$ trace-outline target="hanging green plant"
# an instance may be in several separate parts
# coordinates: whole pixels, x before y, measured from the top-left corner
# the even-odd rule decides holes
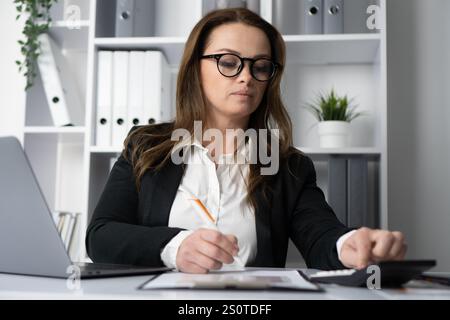
[[[26,77],[26,84],[25,91],[31,87],[36,76],[36,62],[40,53],[40,44],[38,39],[39,35],[48,31],[51,22],[50,9],[57,0],[14,0],[18,14],[15,19],[18,20],[24,13],[27,18],[22,32],[25,36],[25,40],[19,40],[18,42],[21,47],[21,53],[23,56],[23,61],[17,60],[16,63],[19,68],[19,72],[24,72],[24,76]]]

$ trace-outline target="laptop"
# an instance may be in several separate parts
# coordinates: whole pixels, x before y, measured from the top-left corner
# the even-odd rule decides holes
[[[143,275],[158,274],[172,269],[168,268],[153,268],[127,265],[84,263],[73,263],[66,250],[32,169],[19,141],[13,137],[0,137],[0,273],[5,273],[62,278],[67,278],[73,274],[73,270],[80,271],[80,279],[120,276]],[[72,267],[76,265],[79,269]]]

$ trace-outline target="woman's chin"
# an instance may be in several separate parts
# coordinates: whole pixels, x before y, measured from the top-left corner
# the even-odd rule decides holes
[[[229,112],[225,114],[231,119],[238,119],[248,117],[252,112],[249,110],[243,110],[238,112]]]
[[[236,104],[232,106],[231,106],[228,108],[226,113],[231,116],[237,117],[239,116],[243,117],[248,116],[257,108],[252,105],[248,104]]]

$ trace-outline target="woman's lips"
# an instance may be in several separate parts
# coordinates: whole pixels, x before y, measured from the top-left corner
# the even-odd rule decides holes
[[[244,97],[250,97],[252,96],[249,92],[245,91],[237,91],[239,92],[235,92],[231,94],[234,95]]]

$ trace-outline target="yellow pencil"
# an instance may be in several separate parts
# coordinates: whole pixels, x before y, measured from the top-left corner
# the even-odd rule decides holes
[[[188,200],[194,201],[204,214],[202,214],[199,212],[197,212],[200,217],[205,223],[211,227],[216,230],[218,230],[217,228],[216,221],[214,217],[209,211],[206,207],[201,201],[201,200],[191,194],[188,190],[181,186],[179,188],[183,193],[186,197],[187,201]]]
[[[198,204],[198,205],[203,211],[207,216],[211,222],[215,224],[216,223],[214,218],[210,213],[208,210],[198,198],[193,198],[189,200],[192,200]]]

